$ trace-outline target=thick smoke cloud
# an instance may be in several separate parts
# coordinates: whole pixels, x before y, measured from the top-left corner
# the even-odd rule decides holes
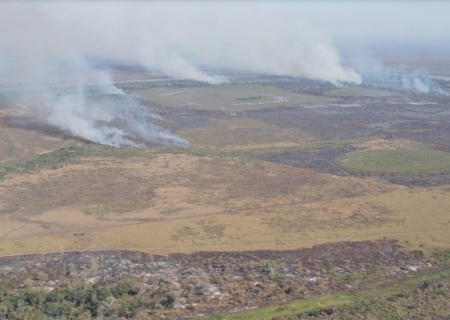
[[[151,112],[148,108],[142,106],[132,97],[128,96],[110,82],[107,73],[97,71],[93,73],[99,78],[93,78],[91,73],[89,78],[84,78],[78,73],[78,82],[75,87],[71,86],[67,89],[70,93],[56,95],[47,90],[46,104],[35,105],[49,124],[69,132],[75,136],[106,145],[117,147],[123,146],[144,147],[150,142],[166,145],[189,146],[189,142],[174,135],[169,131],[152,124],[152,120],[163,120],[160,116]],[[113,95],[112,104],[107,105],[101,100],[96,102],[92,97],[98,97],[99,94]],[[113,125],[101,126],[96,124],[102,120]],[[50,106],[45,109],[45,105]],[[79,71],[84,69],[80,67]]]
[[[146,141],[174,145],[187,146],[188,142],[151,123],[157,116],[115,87],[108,70],[93,67],[89,62],[91,58],[133,64],[141,64],[150,69],[175,78],[192,79],[213,83],[227,82],[223,76],[216,76],[203,70],[226,69],[242,71],[296,76],[338,82],[361,83],[361,77],[353,71],[344,69],[340,64],[339,56],[322,35],[316,32],[297,15],[272,14],[246,3],[227,5],[223,3],[178,3],[140,2],[122,3],[54,2],[44,2],[0,3],[0,87],[3,91],[12,88],[38,89],[45,93],[45,99],[34,105],[39,114],[50,124],[79,137],[100,143],[115,146],[144,146]],[[122,107],[112,109],[95,107],[90,95],[94,87],[97,93],[114,94],[121,97]],[[119,125],[99,125],[102,121]]]
[[[316,31],[297,14],[273,13],[262,10],[248,3],[235,3],[228,5],[223,2],[209,4],[205,2],[174,2],[164,3],[156,2],[106,3],[102,2],[94,4],[85,2],[77,3],[68,2],[60,3],[51,2],[38,4],[24,3],[19,5],[2,4],[1,19],[7,33],[1,36],[1,47],[32,56],[63,54],[75,52],[98,57],[114,59],[134,63],[139,63],[173,77],[192,79],[216,83],[222,80],[201,70],[205,68],[228,68],[236,70],[295,76],[333,81],[361,83],[360,75],[341,67],[338,54],[328,43],[327,39]]]
[[[0,83],[2,91],[15,90],[37,90],[41,97],[36,103],[30,102],[30,106],[37,112],[41,119],[52,125],[79,137],[95,142],[116,147],[123,146],[145,147],[150,142],[168,145],[189,146],[187,141],[151,123],[158,116],[141,106],[134,98],[126,96],[123,91],[115,87],[108,70],[97,68],[91,65],[85,55],[90,53],[84,41],[93,41],[82,25],[59,21],[45,7],[30,4],[12,5],[2,5],[3,9],[0,14],[0,26],[5,32],[0,33]],[[93,95],[117,95],[116,99],[120,104],[108,109],[92,100]],[[99,125],[99,122],[109,122],[113,119],[118,126]],[[115,119],[118,113],[122,115],[120,120]]]
[[[147,108],[141,106],[135,98],[128,96],[120,89],[114,86],[107,70],[98,69],[93,67],[82,57],[71,57],[46,68],[47,77],[43,80],[53,81],[61,77],[59,85],[53,82],[48,82],[44,88],[46,93],[44,103],[33,106],[49,124],[69,132],[75,136],[103,144],[117,147],[122,146],[145,147],[147,141],[167,145],[188,146],[188,142],[153,124],[152,120],[162,120],[159,116],[153,113]],[[109,96],[110,105],[105,104],[105,98],[96,101],[95,97]],[[96,124],[101,121],[114,124],[100,126]],[[56,84],[58,90],[51,90]],[[68,85],[61,87],[61,83]]]

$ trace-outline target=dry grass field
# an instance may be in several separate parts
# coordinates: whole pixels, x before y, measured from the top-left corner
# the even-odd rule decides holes
[[[181,106],[204,111],[206,121],[198,126],[179,126],[175,133],[191,142],[190,148],[154,147],[147,149],[113,148],[94,145],[70,137],[65,134],[34,121],[26,107],[0,110],[0,169],[3,175],[0,182],[0,255],[36,252],[99,249],[132,249],[161,254],[212,250],[225,251],[268,249],[290,249],[331,242],[388,238],[399,239],[406,248],[426,251],[448,247],[450,243],[450,188],[443,184],[433,187],[393,184],[378,176],[338,175],[304,166],[293,166],[264,160],[263,156],[293,150],[302,154],[303,150],[321,151],[344,147],[350,150],[423,150],[431,145],[419,139],[401,137],[387,137],[379,132],[356,139],[322,140],[313,124],[342,111],[334,106],[332,112],[310,109],[308,117],[316,116],[306,125],[286,126],[262,120],[257,113],[261,109],[279,107],[281,116],[287,106],[337,101],[328,97],[307,95],[260,85],[224,85],[215,87],[165,88],[148,89],[138,92],[143,98],[158,105],[168,115],[169,123],[174,123],[171,106]],[[236,114],[223,114],[221,110],[232,111]],[[333,131],[340,129],[330,122]]]
[[[306,132],[302,132],[301,129],[290,129],[280,130],[277,126],[265,123],[258,120],[243,116],[241,117],[235,117],[228,119],[221,119],[213,122],[214,126],[209,127],[186,129],[178,132],[185,137],[191,142],[192,146],[201,149],[205,148],[221,151],[229,150],[250,149],[268,147],[286,147],[299,145],[314,141],[314,137]]]
[[[253,84],[236,85],[234,84],[226,84],[222,85],[188,88],[156,88],[139,91],[138,95],[145,99],[164,106],[181,106],[199,110],[222,110],[232,112],[237,112],[287,106],[294,104],[315,104],[331,102],[337,102],[336,98],[296,93],[281,90],[277,88]]]

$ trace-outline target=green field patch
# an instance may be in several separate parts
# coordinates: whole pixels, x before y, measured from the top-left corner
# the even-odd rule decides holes
[[[258,309],[230,314],[222,314],[210,317],[203,317],[193,318],[198,320],[202,319],[221,320],[236,320],[259,319],[271,319],[282,316],[302,314],[304,313],[313,312],[318,309],[320,310],[325,309],[330,306],[334,307],[347,305],[353,301],[354,297],[350,294],[334,294],[307,299],[286,305],[282,306],[276,305]]]
[[[198,110],[222,110],[225,112],[234,112],[295,105],[334,102],[339,100],[335,98],[319,96],[286,91],[273,87],[254,84],[226,84],[212,86],[180,88],[160,87],[140,91],[136,93],[144,99],[165,106],[182,106]]]
[[[360,151],[347,154],[338,158],[336,163],[343,168],[351,171],[375,173],[414,173],[437,172],[446,171],[450,170],[450,153],[434,150],[416,150],[395,149],[391,150],[376,150]]]
[[[399,94],[395,92],[386,90],[370,89],[368,88],[358,87],[344,87],[337,89],[329,90],[324,92],[324,96],[336,97],[343,98],[349,98],[370,97],[378,98],[387,97],[398,96]]]

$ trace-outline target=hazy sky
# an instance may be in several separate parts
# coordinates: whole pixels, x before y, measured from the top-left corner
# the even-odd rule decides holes
[[[254,1],[256,5],[271,11],[295,11],[304,16],[317,27],[331,35],[351,35],[390,36],[404,36],[437,37],[450,36],[450,1],[419,1],[415,0],[405,1],[390,1],[384,0],[372,1],[323,1],[286,1],[282,2],[272,1]]]
[[[30,77],[30,69],[40,76],[49,76],[48,66],[57,69],[62,65],[72,65],[71,73],[85,63],[79,59],[87,56],[119,60],[131,63],[138,63],[173,77],[194,79],[213,82],[221,82],[218,78],[200,71],[205,67],[212,69],[229,68],[241,71],[288,75],[333,81],[361,82],[361,78],[352,70],[341,67],[341,54],[336,47],[337,40],[345,36],[357,36],[361,38],[385,37],[417,41],[429,38],[450,39],[450,1],[268,1],[230,1],[77,1],[47,1],[0,2],[0,63],[6,59],[7,64],[18,57],[36,66],[28,65],[21,69],[12,69],[6,73],[8,78],[15,75]]]
[[[272,14],[296,14],[298,18],[306,21],[322,31],[331,35],[364,35],[383,36],[404,35],[429,37],[450,35],[450,1],[443,0],[439,1],[412,0],[406,1],[371,0],[333,1],[322,0],[278,1],[271,0],[199,1],[172,1],[127,1],[132,6],[150,9],[153,6],[158,6],[164,3],[175,7],[184,3],[193,6],[200,6],[209,7],[211,11],[220,11],[220,7],[234,7],[236,11],[243,7],[255,7],[262,8]],[[48,8],[69,6],[78,7],[84,6],[86,11],[90,11],[99,15],[106,15],[118,17],[122,14],[123,8],[129,6],[119,1],[93,1],[94,3],[87,1],[81,1],[72,5],[70,1],[48,1]],[[74,17],[73,11],[61,9],[66,13],[59,13],[66,18]],[[183,15],[180,11],[178,14]]]
[[[132,130],[127,132],[117,128],[98,128],[95,123],[113,116],[105,111],[94,111],[86,100],[86,86],[97,86],[100,92],[122,94],[113,84],[109,70],[97,67],[92,61],[109,61],[140,65],[170,77],[220,83],[229,81],[218,71],[224,69],[262,74],[284,75],[342,83],[361,84],[368,65],[373,74],[375,65],[377,74],[393,74],[376,61],[363,59],[361,64],[342,64],[342,51],[358,52],[352,43],[342,44],[342,37],[359,36],[355,43],[381,37],[419,41],[428,38],[450,39],[450,2],[384,1],[279,1],[165,1],[56,1],[0,1],[0,86],[36,86],[45,92],[46,102],[37,101],[35,108],[48,123],[83,138],[110,145],[135,145],[129,134],[160,143],[183,145],[187,142],[160,128],[143,123],[129,123]],[[429,92],[428,82],[419,77],[405,75],[403,82],[413,89]],[[51,89],[61,85],[76,87],[76,93],[61,96]],[[370,57],[372,52],[363,51],[363,58]],[[137,105],[131,112],[141,109]]]

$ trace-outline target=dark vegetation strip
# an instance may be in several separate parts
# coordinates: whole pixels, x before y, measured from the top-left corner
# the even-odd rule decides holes
[[[321,141],[297,145],[298,146],[280,147],[271,147],[253,148],[234,150],[218,150],[206,149],[188,148],[166,147],[162,147],[156,150],[161,153],[180,154],[188,154],[196,156],[223,157],[248,157],[265,155],[282,153],[290,151],[305,150],[318,149],[330,147],[336,147],[358,143],[370,140],[370,138],[359,138],[355,139],[348,139],[328,141]]]
[[[132,157],[147,157],[152,154],[164,153],[169,154],[188,154],[201,157],[249,157],[280,153],[297,150],[304,150],[324,148],[332,146],[341,146],[363,141],[367,140],[368,138],[360,139],[348,139],[342,140],[317,142],[291,147],[269,147],[227,151],[189,148],[171,147],[158,147],[147,149],[142,149],[129,147],[119,148],[105,146],[87,142],[83,143],[81,142],[75,143],[68,147],[61,148],[54,151],[39,155],[32,159],[25,161],[6,164],[0,167],[0,179],[11,173],[19,174],[36,172],[42,169],[58,169],[63,165],[77,163],[79,157],[108,157],[124,159]],[[0,132],[0,136],[7,144],[10,155],[15,154],[15,148],[11,141],[4,135]]]
[[[58,149],[48,153],[41,154],[32,159],[22,162],[10,163],[0,167],[0,179],[11,173],[21,174],[35,172],[44,169],[57,169],[66,164],[77,163],[77,159],[81,157],[111,157],[125,159],[132,157],[142,157],[147,155],[143,149],[131,148],[117,148],[89,143],[78,143],[67,147]]]

